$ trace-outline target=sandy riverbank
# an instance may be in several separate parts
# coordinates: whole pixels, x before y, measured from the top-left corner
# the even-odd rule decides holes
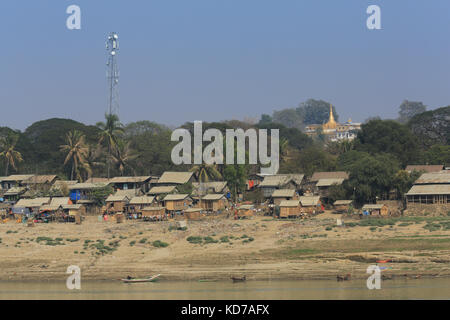
[[[326,213],[307,220],[275,220],[269,217],[257,217],[253,219],[236,221],[223,218],[212,220],[189,222],[187,230],[169,230],[173,222],[154,223],[137,221],[127,221],[121,225],[112,221],[98,222],[96,217],[87,217],[82,225],[53,223],[49,224],[40,224],[30,227],[12,222],[0,225],[0,280],[58,280],[67,278],[66,270],[69,265],[79,265],[84,279],[101,280],[119,279],[128,275],[139,277],[160,273],[163,280],[229,279],[231,275],[246,275],[248,279],[260,280],[273,279],[336,279],[336,275],[350,273],[353,278],[367,278],[366,268],[378,260],[393,259],[391,263],[383,264],[388,268],[382,273],[389,277],[394,276],[403,277],[430,276],[437,277],[450,276],[450,230],[441,229],[431,231],[423,227],[432,220],[405,221],[401,217],[393,226],[356,226],[336,227],[336,215]],[[185,240],[191,236],[210,237],[218,242],[195,244]],[[167,243],[168,247],[156,247],[152,244],[157,240]],[[360,221],[348,217],[343,220],[349,224]]]

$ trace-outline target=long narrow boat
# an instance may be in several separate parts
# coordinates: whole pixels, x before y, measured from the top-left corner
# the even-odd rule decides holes
[[[125,283],[136,283],[151,282],[155,281],[160,275],[160,274],[156,275],[155,275],[149,278],[137,279],[132,278],[130,279],[124,278],[126,279],[119,279]]]
[[[246,277],[245,275],[241,277],[232,276],[231,278],[233,282],[242,282],[246,281]]]

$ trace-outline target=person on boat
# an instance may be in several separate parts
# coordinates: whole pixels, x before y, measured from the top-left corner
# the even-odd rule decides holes
[[[128,280],[134,279],[132,277],[128,275],[127,277],[127,281]]]

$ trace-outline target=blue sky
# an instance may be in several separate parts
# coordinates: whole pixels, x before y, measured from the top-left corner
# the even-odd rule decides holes
[[[372,0],[321,1],[317,0],[163,0],[156,1],[142,0],[125,1],[103,0],[1,0],[0,8],[1,51],[0,92],[1,111],[0,125],[23,129],[35,121],[55,117],[65,117],[92,124],[102,119],[107,107],[106,62],[105,38],[110,31],[118,32],[120,39],[119,67],[120,71],[120,117],[124,123],[145,119],[173,125],[195,120],[209,121],[250,117],[259,118],[261,114],[288,107],[294,107],[309,98],[323,99],[334,103],[342,120],[350,117],[358,121],[378,115],[384,118],[394,118],[403,99],[423,101],[430,109],[450,105],[450,0],[421,1],[407,0],[390,1]],[[366,7],[374,3],[381,7],[382,30],[367,30],[366,25]],[[66,8],[72,4],[80,5],[82,14],[81,30],[67,30],[66,25]]]

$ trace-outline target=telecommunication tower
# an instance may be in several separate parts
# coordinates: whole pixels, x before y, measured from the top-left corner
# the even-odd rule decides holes
[[[119,108],[118,93],[118,89],[119,73],[117,63],[117,54],[119,49],[118,36],[116,32],[111,32],[108,36],[106,44],[106,49],[108,53],[107,70],[107,77],[109,89],[108,106],[109,110],[109,114],[118,114]]]

